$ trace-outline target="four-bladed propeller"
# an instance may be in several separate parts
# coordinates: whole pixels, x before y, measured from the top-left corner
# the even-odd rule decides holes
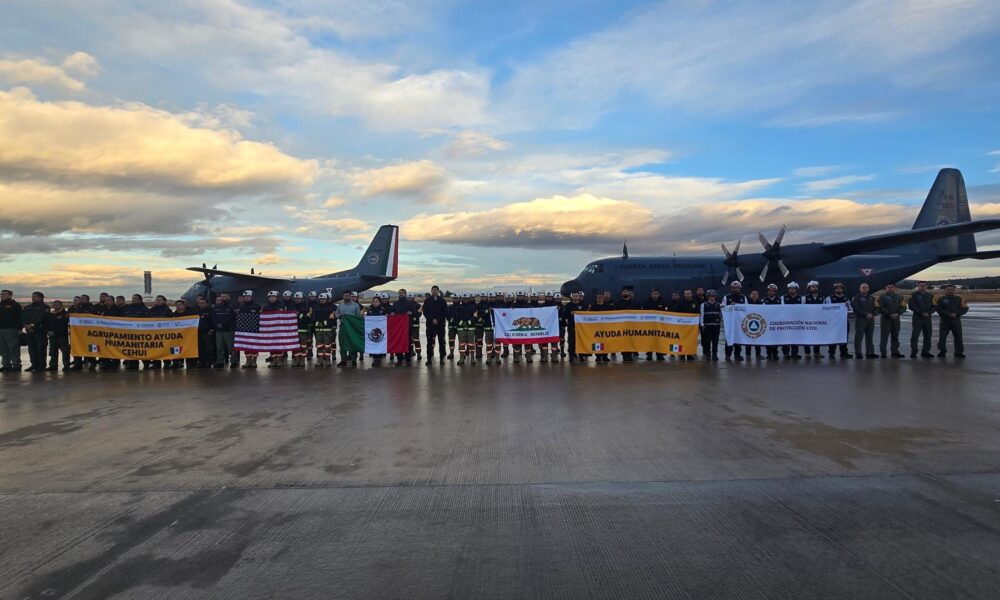
[[[764,249],[763,256],[768,260],[760,274],[760,281],[765,281],[769,268],[772,263],[776,265],[786,279],[790,276],[790,271],[781,259],[780,250],[781,242],[786,231],[785,225],[783,225],[773,243],[769,243],[762,233],[758,233],[758,239]]]
[[[741,244],[741,239],[736,243],[732,252],[730,252],[726,245],[722,242],[721,246],[726,258],[724,263],[728,268],[722,280],[723,287],[728,283],[730,277],[734,277],[741,282],[744,280],[744,276],[739,267],[738,259],[739,251]]]

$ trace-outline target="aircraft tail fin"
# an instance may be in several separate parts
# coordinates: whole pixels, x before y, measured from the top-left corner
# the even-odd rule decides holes
[[[946,168],[940,170],[930,190],[913,227],[915,229],[969,222],[971,217],[964,178],[958,169]],[[976,252],[976,244],[974,235],[970,233],[942,239],[929,241],[907,247],[905,253],[933,254],[942,255],[971,254]]]
[[[365,277],[382,277],[392,279],[398,278],[398,245],[399,227],[392,225],[381,226],[355,269],[358,275]]]

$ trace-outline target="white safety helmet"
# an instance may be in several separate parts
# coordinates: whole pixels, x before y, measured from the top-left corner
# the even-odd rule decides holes
[[[253,295],[253,291],[251,290],[245,290],[242,295],[245,297],[252,297]]]
[[[282,295],[283,297],[288,298],[292,297],[292,292],[289,290],[287,290],[282,293]]]
[[[268,292],[268,296],[271,297],[276,297],[280,295],[278,291],[275,291],[273,290]]]
[[[792,281],[787,284],[787,288],[790,289],[799,289],[799,285],[796,281]]]
[[[352,297],[358,297],[359,295],[360,294],[356,291],[353,291],[350,293]]]
[[[293,296],[296,299],[300,299],[304,298],[304,296],[302,292],[295,292]]]
[[[323,292],[324,293],[321,293],[317,296],[321,299],[328,299],[331,297],[329,293]]]
[[[741,289],[742,285],[738,280],[734,280],[730,285],[731,288],[736,288]]]
[[[814,287],[819,287],[819,282],[815,280],[812,280],[808,282],[807,287],[810,288],[816,286]]]
[[[767,289],[770,290],[778,290],[778,286],[776,284],[772,283],[767,285]]]
[[[317,292],[313,291],[311,291],[308,293],[308,297],[317,297]]]

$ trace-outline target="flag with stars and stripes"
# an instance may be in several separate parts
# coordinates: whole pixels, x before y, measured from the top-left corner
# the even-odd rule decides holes
[[[296,311],[272,311],[270,312],[237,312],[235,333],[234,350],[248,352],[281,352],[295,350],[299,348],[298,329],[298,317]]]

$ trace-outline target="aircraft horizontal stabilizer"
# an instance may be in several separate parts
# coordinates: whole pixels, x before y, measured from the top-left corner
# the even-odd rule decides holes
[[[959,260],[968,259],[987,260],[1000,258],[1000,250],[994,250],[992,251],[983,251],[968,253],[964,253],[950,254],[939,257],[940,262],[951,262]]]
[[[227,276],[240,279],[245,281],[249,284],[254,283],[263,285],[269,283],[283,283],[291,281],[285,278],[267,277],[259,275],[233,272],[200,267],[188,267],[187,270],[204,273],[206,277],[217,276]]]
[[[826,243],[821,246],[823,250],[834,254],[840,257],[889,249],[899,246],[961,235],[1000,229],[1000,219],[982,219],[982,220],[909,230],[905,231],[871,236],[840,242]]]

